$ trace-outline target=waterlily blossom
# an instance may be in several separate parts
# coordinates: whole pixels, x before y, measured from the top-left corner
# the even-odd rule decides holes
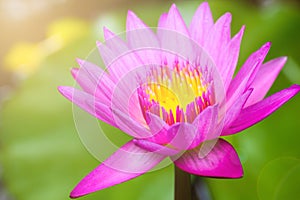
[[[263,63],[271,45],[270,41],[250,55],[237,74],[233,77],[238,59],[242,37],[244,32],[244,26],[232,38],[230,30],[231,14],[227,12],[214,23],[208,3],[204,2],[197,8],[189,27],[184,21],[174,3],[168,13],[161,14],[156,31],[151,29],[132,12],[128,12],[126,28],[126,41],[104,28],[105,43],[98,42],[97,46],[106,68],[105,70],[88,61],[78,60],[79,68],[72,69],[72,74],[82,90],[66,86],[60,86],[59,91],[68,99],[95,117],[107,123],[120,129],[133,138],[91,172],[75,187],[70,196],[75,198],[130,180],[147,172],[157,165],[163,160],[169,157],[178,168],[189,173],[201,176],[231,178],[238,178],[243,176],[242,165],[236,152],[232,145],[219,137],[237,133],[259,122],[275,111],[300,91],[300,85],[294,85],[265,98],[265,96],[288,58],[282,57]]]

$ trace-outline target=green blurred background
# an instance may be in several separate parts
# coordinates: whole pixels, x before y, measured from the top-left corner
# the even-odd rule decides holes
[[[125,31],[125,21],[128,9],[132,10],[150,26],[156,26],[160,14],[168,10],[173,1],[88,0],[84,1],[76,0],[0,0],[0,104],[0,125],[0,200],[56,200],[67,199],[70,191],[82,177],[100,163],[88,153],[82,144],[76,131],[72,113],[72,105],[58,93],[56,87],[60,85],[73,85],[74,83],[69,72],[70,68],[76,66],[75,58],[85,58],[94,47],[96,40],[103,40],[102,28],[104,25],[116,32]],[[299,128],[300,96],[298,95],[267,119],[243,132],[229,138],[238,151],[244,167],[245,174],[243,178],[235,180],[204,178],[210,193],[210,199],[222,200],[257,199],[298,199],[300,194],[299,190],[300,180],[300,148],[298,142],[300,138]],[[228,10],[233,15],[232,34],[236,33],[242,25],[246,24],[246,31],[242,43],[239,66],[243,63],[249,54],[260,47],[265,41],[272,41],[273,45],[266,60],[285,55],[289,57],[288,61],[272,88],[270,94],[287,87],[294,83],[300,84],[300,6],[297,1],[253,0],[251,1],[209,1],[215,20]],[[157,200],[173,199],[173,165],[161,170],[149,173],[131,181],[94,193],[81,199],[122,199]],[[189,22],[195,10],[202,1],[175,1],[187,22]],[[120,135],[118,131],[107,126],[113,140],[118,141]]]

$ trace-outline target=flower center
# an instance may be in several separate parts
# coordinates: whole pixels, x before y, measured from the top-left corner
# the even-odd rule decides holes
[[[142,111],[147,122],[146,112],[150,112],[162,118],[166,122],[171,125],[177,122],[192,122],[200,112],[212,103],[212,99],[210,91],[210,83],[206,82],[203,77],[200,69],[191,67],[187,64],[181,67],[177,64],[175,64],[172,70],[167,66],[161,66],[151,70],[151,72],[147,79],[146,83],[140,85],[138,91],[139,99]]]

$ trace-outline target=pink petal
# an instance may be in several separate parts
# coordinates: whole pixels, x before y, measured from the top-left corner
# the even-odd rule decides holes
[[[115,34],[106,27],[103,27],[104,38],[105,40],[109,40],[114,38],[117,36]]]
[[[243,95],[239,97],[233,105],[229,108],[228,109],[225,116],[224,125],[224,129],[227,129],[231,124],[231,123],[235,121],[239,115],[247,100],[251,94],[253,90],[252,88],[248,90],[247,90]],[[223,136],[224,134],[225,133],[220,134]]]
[[[220,63],[221,63],[218,67],[222,78],[224,83],[224,89],[227,91],[228,88],[237,65],[240,50],[240,46],[244,31],[245,27],[244,25],[241,29],[233,38],[228,44],[224,51],[222,55],[219,55],[222,57]]]
[[[236,133],[241,131],[257,123],[265,118],[271,114],[279,108],[290,99],[297,94],[300,90],[300,86],[298,85],[292,85],[291,87],[287,88],[276,93],[255,104],[248,107],[242,110],[240,114],[237,118],[231,125],[228,129],[224,130],[224,131],[223,135],[227,135]]]
[[[73,68],[71,72],[74,78],[78,83],[83,90],[88,93],[92,95],[97,97],[101,102],[107,105],[109,105],[111,100],[111,95],[112,91],[115,86],[115,84],[105,72],[98,66],[90,62],[78,59],[77,60],[80,66],[80,69]]]
[[[134,51],[130,49],[126,43],[117,35],[116,35],[109,30],[105,28],[104,27],[104,31],[106,38],[105,44],[103,44],[99,42],[97,44],[99,52],[102,58],[105,65],[108,69],[108,72],[113,76],[115,80],[117,80],[121,78],[127,73],[141,66],[143,66],[143,63],[139,57]]]
[[[111,105],[110,105],[113,110],[118,110],[124,113],[125,113],[136,121],[146,125],[141,109],[139,103],[137,91],[137,88],[140,87],[140,83],[146,83],[146,78],[149,73],[150,68],[148,68],[144,66],[141,67],[141,68],[127,72],[124,76],[119,79],[117,84],[113,89],[113,91],[111,95],[112,96]]]
[[[161,64],[160,53],[159,48],[159,44],[157,36],[154,33],[146,24],[135,15],[132,11],[128,11],[126,27],[127,32],[126,35],[129,47],[140,57],[142,62],[146,65],[151,64]]]
[[[239,178],[243,176],[243,170],[238,156],[236,152],[233,147],[229,143],[222,139],[219,139],[215,145],[211,150],[205,157],[201,157],[199,153],[201,149],[200,147],[190,150],[186,151],[180,158],[174,161],[175,165],[181,169],[189,173],[202,176],[216,177],[231,178]]]
[[[259,101],[263,99],[272,85],[280,71],[284,65],[287,59],[287,57],[281,57],[272,60],[262,65],[260,69],[259,69],[255,78],[252,83],[249,87],[253,88],[254,89],[252,93],[246,103],[245,107],[247,107],[258,102]]]
[[[195,52],[193,46],[193,41],[190,39],[188,30],[186,25],[175,4],[173,4],[170,9],[168,13],[166,21],[163,28],[158,27],[158,38],[160,42],[161,52],[161,56],[163,59],[164,64],[168,65],[169,67],[173,67],[174,62],[182,63],[186,63],[191,56],[195,56]]]
[[[167,23],[168,13],[163,13],[160,17],[158,21],[157,32],[158,39],[159,38],[163,38],[163,36],[164,36]]]
[[[197,131],[197,127],[192,124],[186,123],[175,123],[177,124],[173,124],[168,130],[169,140],[170,138],[170,140],[168,144],[174,147],[179,150],[187,150],[192,145],[194,140],[195,140]]]
[[[137,29],[141,29],[148,28],[148,27],[141,19],[136,16],[134,12],[130,11],[128,11],[126,25],[126,29],[127,31],[131,31]]]
[[[178,150],[172,149],[166,146],[161,145],[147,140],[139,140],[135,139],[133,140],[136,145],[150,152],[151,152],[167,156],[171,156],[176,154],[180,151]]]
[[[204,47],[208,52],[215,62],[216,65],[218,69],[221,65],[222,59],[223,61],[222,53],[225,49],[230,40],[231,35],[230,34],[231,14],[229,13],[225,13],[224,15],[220,17],[211,29],[209,33],[209,37],[205,40]]]
[[[271,43],[269,42],[264,45],[257,51],[252,54],[247,60],[231,83],[228,89],[227,94],[227,104],[229,108],[234,102],[235,102],[238,97],[248,89],[250,85],[253,81],[257,73],[257,72],[266,56],[270,48]]]
[[[167,130],[169,129],[169,125],[158,116],[149,112],[146,113],[147,124],[151,132],[152,136],[149,138],[146,139],[148,140],[158,144],[166,144],[170,141],[170,137]]]
[[[193,139],[192,143],[189,147],[189,149],[195,148],[197,146],[204,141],[207,140],[213,139],[219,136],[219,134],[217,134],[214,132],[218,122],[218,105],[213,105],[215,106],[210,106],[200,113],[194,121],[193,124],[197,128],[195,137]]]
[[[122,112],[122,111],[116,109],[112,109],[113,115],[113,117],[112,117],[117,127],[119,128],[128,134],[134,137],[135,138],[148,138],[152,136],[152,133],[144,126],[133,119],[127,114]]]
[[[146,126],[147,125],[141,108],[137,93],[135,90],[132,95],[129,97],[129,101],[127,105],[127,109],[128,115],[140,124],[144,126]]]
[[[107,46],[106,45],[99,42],[97,42],[97,46],[103,62],[107,69],[106,69],[112,77],[113,81],[114,79],[116,83],[118,79],[118,78],[123,76],[129,71],[125,68],[127,67],[117,67],[117,65],[122,66],[126,66],[126,63],[119,59],[120,55],[123,55],[120,53],[115,52],[112,50]],[[126,52],[126,50],[123,51]]]
[[[166,157],[155,153],[150,153],[134,144],[134,142],[130,141],[122,147],[101,164],[84,178],[80,182],[73,190],[70,195],[71,198],[76,198],[96,191],[101,190],[114,185],[133,179],[148,171],[155,166]]]
[[[80,68],[73,68],[71,71],[72,74],[74,78],[80,86],[82,89],[91,94],[94,94],[97,87],[98,79],[103,75],[101,74],[105,73],[101,68],[87,61],[79,59],[77,59],[77,62],[80,66]]]
[[[200,46],[203,46],[204,44],[205,39],[208,37],[208,32],[211,28],[213,25],[213,20],[212,15],[210,10],[209,5],[207,2],[203,2],[198,8],[195,13],[192,19],[189,29],[191,36],[191,38],[197,42]]]
[[[152,142],[163,145],[168,144],[180,150],[185,150],[193,148],[197,146],[202,142],[206,140],[218,137],[221,134],[216,134],[215,132],[218,119],[218,105],[208,107],[196,118],[192,124],[186,123],[178,123],[174,124],[170,127],[157,116],[150,113],[149,112],[147,116],[151,122],[149,126],[151,130],[157,130],[153,132],[154,136],[146,139]]]
[[[189,33],[186,25],[180,13],[175,4],[173,4],[170,9],[168,13],[167,21],[166,24],[166,28],[176,32],[184,35],[189,36]]]
[[[149,141],[157,144],[164,145],[168,144],[172,146],[178,150],[184,150],[188,149],[193,142],[193,141],[196,137],[197,131],[196,133],[197,128],[195,125],[188,123],[176,123],[171,126],[168,125],[163,122],[162,121],[159,117],[150,113],[148,113],[147,117],[150,118],[151,122],[149,126],[153,135],[152,137],[146,138]]]
[[[163,13],[160,17],[158,23],[158,28],[162,28],[162,29],[166,28],[166,24],[168,15],[168,13]]]
[[[115,126],[115,122],[113,121],[111,109],[106,105],[103,104],[99,102],[96,104],[97,99],[93,96],[83,91],[78,90],[74,88],[66,86],[59,86],[58,88],[59,92],[69,100],[90,114],[103,121],[113,126]]]

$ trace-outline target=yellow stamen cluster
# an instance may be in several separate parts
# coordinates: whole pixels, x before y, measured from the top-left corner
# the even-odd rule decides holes
[[[148,101],[141,104],[144,111],[148,110],[152,111],[155,109],[150,107],[155,104],[157,108],[155,113],[161,117],[170,124],[176,121],[189,121],[186,116],[186,112],[192,112],[193,115],[197,115],[207,106],[207,98],[206,100],[203,94],[207,92],[209,86],[203,80],[201,72],[197,68],[193,68],[188,65],[184,67],[180,68],[177,64],[172,70],[167,66],[154,69],[151,72],[151,76],[148,77],[147,83],[142,86],[145,95],[142,99]]]

